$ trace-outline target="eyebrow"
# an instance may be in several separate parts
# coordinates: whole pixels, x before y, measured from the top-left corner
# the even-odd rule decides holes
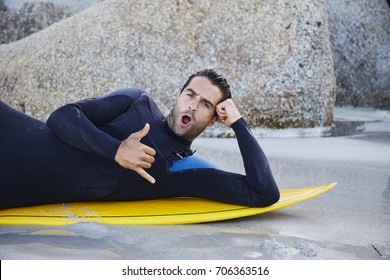
[[[207,99],[202,97],[202,101],[203,100],[207,103],[213,108],[215,107],[212,102]],[[198,93],[194,90],[190,88],[185,89],[191,92],[196,95],[201,95]]]

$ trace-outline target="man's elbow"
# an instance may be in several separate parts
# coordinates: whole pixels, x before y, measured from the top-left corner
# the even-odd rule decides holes
[[[280,198],[280,193],[278,189],[276,188],[271,191],[261,193],[256,195],[254,201],[254,207],[264,207],[272,205],[278,202]]]
[[[280,193],[278,189],[277,189],[270,194],[272,195],[269,195],[268,205],[267,206],[274,204],[278,202],[280,198]]]
[[[71,116],[77,114],[75,115],[79,115],[77,111],[79,111],[72,104],[68,104],[58,108],[54,111],[51,113],[46,122],[46,125],[49,129],[54,130],[58,127],[60,128],[64,125],[64,121],[68,121]]]

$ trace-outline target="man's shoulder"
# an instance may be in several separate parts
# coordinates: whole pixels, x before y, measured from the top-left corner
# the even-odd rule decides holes
[[[160,110],[157,105],[156,102],[151,95],[144,90],[137,88],[123,88],[101,97],[105,98],[108,97],[109,99],[113,98],[121,100],[126,103],[133,104],[132,106],[146,106],[150,108],[151,110],[155,111],[155,114],[159,115],[161,114]]]
[[[114,94],[126,96],[133,98],[135,101],[135,99],[139,99],[146,100],[150,102],[155,103],[155,101],[152,95],[144,90],[143,89],[135,88],[126,88],[118,90],[117,91],[112,94]]]
[[[136,99],[142,96],[148,96],[150,95],[143,90],[138,88],[121,88],[123,89],[119,89],[108,94],[108,95],[113,96],[126,96]]]

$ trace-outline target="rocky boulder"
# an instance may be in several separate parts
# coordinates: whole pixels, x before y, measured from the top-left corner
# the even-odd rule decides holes
[[[213,68],[225,74],[231,85],[234,96],[241,110],[252,127],[289,128],[329,127],[332,122],[332,111],[335,95],[335,82],[331,50],[329,42],[327,0],[312,1],[308,0],[242,1],[229,0],[223,1],[189,0],[165,1],[107,0],[19,41],[10,44],[0,45],[0,99],[29,114],[44,120],[53,109],[65,103],[82,98],[104,94],[123,87],[134,87],[143,88],[154,96],[163,112],[168,113],[180,88],[190,74],[202,68]]]
[[[40,0],[0,0],[0,44],[5,44],[13,42],[46,28],[52,24],[60,21],[101,1],[99,0],[70,0],[66,1],[56,0],[48,0],[44,1]]]
[[[390,12],[389,1],[383,0],[372,1],[368,0],[351,1],[347,0],[328,0],[329,4],[330,32],[334,58],[335,72],[337,84],[337,104],[344,105],[369,106],[390,109]]]

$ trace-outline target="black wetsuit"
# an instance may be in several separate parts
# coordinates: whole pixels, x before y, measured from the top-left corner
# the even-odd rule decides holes
[[[235,122],[232,126],[237,138],[245,166],[246,176],[223,171],[193,159],[190,147],[191,143],[175,135],[170,129],[166,120],[150,96],[141,90],[133,89],[123,89],[101,97],[88,99],[63,106],[52,113],[46,124],[13,109],[0,101],[0,183],[1,187],[0,208],[5,208],[61,202],[101,200],[107,201],[124,200],[137,200],[184,196],[205,198],[230,203],[254,206],[265,206],[275,203],[279,198],[279,192],[266,158],[258,143],[242,118]],[[155,161],[147,172],[157,180],[153,185],[133,171],[125,169],[114,161],[115,154],[121,142],[131,134],[142,129],[146,123],[150,123],[150,132],[140,141],[156,150]]]

